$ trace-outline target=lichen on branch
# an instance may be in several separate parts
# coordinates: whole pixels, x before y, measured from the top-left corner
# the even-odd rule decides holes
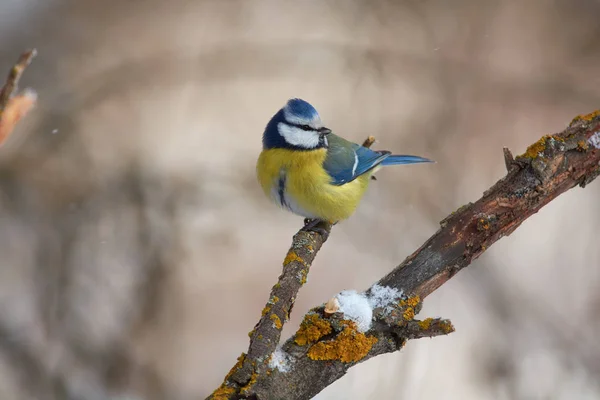
[[[253,357],[246,356],[236,364],[221,386],[208,398],[217,399],[309,399],[341,377],[353,366],[378,355],[398,351],[411,339],[444,335],[455,331],[450,321],[437,318],[415,319],[425,298],[477,258],[499,239],[512,233],[524,221],[558,196],[576,186],[584,187],[600,175],[600,110],[576,117],[564,131],[542,137],[516,158],[507,148],[503,149],[507,174],[484,193],[478,201],[459,207],[440,223],[440,229],[408,258],[364,292],[347,291],[337,295],[325,303],[310,310],[294,335],[279,346],[280,329],[274,314],[284,323],[287,319],[294,299],[323,241],[318,233],[299,232],[286,259],[292,268],[285,267],[271,294],[267,308],[252,335],[249,353],[253,351]],[[259,331],[269,334],[267,342],[258,340]],[[294,279],[290,281],[284,279],[293,270]],[[282,290],[293,281],[293,290]],[[375,138],[368,138],[365,144],[372,145]],[[276,362],[270,362],[275,350]]]

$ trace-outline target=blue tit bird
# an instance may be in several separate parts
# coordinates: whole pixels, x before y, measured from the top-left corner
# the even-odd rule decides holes
[[[266,195],[281,207],[306,218],[306,223],[326,221],[332,224],[348,218],[354,213],[370,182],[372,175],[382,166],[432,162],[428,159],[410,155],[393,155],[388,151],[375,151],[344,139],[332,133],[330,129],[324,126],[316,109],[306,101],[299,99],[291,99],[268,122],[263,135],[263,149],[257,161],[257,177]]]

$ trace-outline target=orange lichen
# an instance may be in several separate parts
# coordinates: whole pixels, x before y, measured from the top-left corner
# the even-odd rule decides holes
[[[402,307],[407,306],[415,308],[421,301],[420,297],[417,294],[416,296],[408,297],[410,298],[400,300],[399,305]]]
[[[440,327],[444,333],[448,334],[455,331],[455,329],[451,323],[450,321],[441,321],[439,324]]]
[[[403,299],[399,301],[399,306],[405,308],[403,315],[404,320],[409,321],[415,318],[415,313],[414,308],[418,306],[421,301],[420,297],[417,295]]]
[[[430,327],[433,320],[432,318],[428,318],[422,321],[418,321],[418,325],[421,330],[428,330]]]
[[[273,321],[275,327],[280,330],[282,327],[283,326],[281,321],[279,317],[275,314],[271,314],[270,317],[271,321]]]
[[[255,333],[255,329],[254,329],[250,331],[249,330],[248,335],[249,337],[253,337],[251,336]]]
[[[356,325],[350,321],[344,321],[345,325],[344,329],[339,333],[335,339],[317,343],[310,348],[307,356],[313,360],[338,360],[346,363],[357,362],[363,359],[369,352],[378,339],[373,336],[368,336],[356,330]]]
[[[490,221],[485,218],[479,218],[477,222],[477,226],[478,230],[489,230],[491,226]]]
[[[295,343],[301,346],[314,343],[322,337],[331,333],[332,332],[332,328],[329,322],[320,318],[320,316],[316,314],[307,314],[301,324],[299,329],[296,334]]]
[[[240,393],[243,394],[247,394],[248,392],[251,388],[255,384],[257,380],[258,374],[256,371],[254,371],[251,376],[250,380],[249,381],[245,386],[240,389]]]
[[[304,285],[307,281],[307,277],[308,271],[305,269],[301,271],[300,281],[301,285]]]
[[[223,400],[231,398],[232,395],[235,394],[235,389],[227,386],[223,383],[219,388],[214,391],[210,397],[213,400]]]
[[[519,157],[524,157],[528,158],[533,159],[537,158],[540,154],[542,154],[546,147],[546,142],[549,137],[547,134],[546,136],[544,136],[539,140],[527,148],[525,153]]]
[[[271,303],[274,304],[275,304],[279,301],[279,297],[275,296],[274,295],[271,299]]]
[[[237,358],[237,362],[236,363],[231,369],[225,377],[225,382],[239,369],[241,368],[245,359],[246,355],[247,354],[243,353]]]
[[[555,135],[545,135],[536,142],[529,146],[526,150],[524,154],[517,156],[520,158],[524,158],[535,159],[542,156],[547,146],[549,140],[553,140],[561,142],[565,142],[565,139],[559,136]]]
[[[271,305],[268,305],[264,307],[262,311],[261,315],[264,316],[269,313],[272,307]]]
[[[582,141],[577,142],[577,150],[582,151],[586,151],[589,149],[589,145],[585,142],[587,141],[580,140]]]
[[[223,400],[228,399],[237,391],[233,388],[228,386],[228,380],[235,372],[241,368],[245,359],[246,355],[245,353],[242,353],[237,359],[236,363],[231,369],[225,377],[224,381],[219,388],[212,393],[210,397],[213,400]]]
[[[302,264],[302,265],[306,265],[305,261],[294,251],[290,250],[286,256],[284,260],[283,265],[286,266],[293,262],[298,262]]]
[[[408,307],[404,312],[403,314],[403,318],[408,321],[414,319],[415,315],[414,310],[412,307]]]
[[[572,124],[574,123],[582,120],[588,122],[592,120],[598,116],[600,116],[600,110],[596,110],[591,113],[583,115],[579,115],[574,118],[571,123]]]

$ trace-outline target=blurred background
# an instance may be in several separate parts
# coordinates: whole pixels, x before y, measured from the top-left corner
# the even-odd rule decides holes
[[[292,238],[303,220],[276,208],[261,194],[254,172],[264,125],[289,97],[302,97],[315,105],[328,127],[356,142],[375,134],[378,147],[433,158],[439,163],[382,170],[353,218],[337,226],[313,266],[307,285],[302,289],[283,337],[295,331],[304,312],[344,289],[365,289],[405,258],[437,229],[439,220],[466,202],[475,200],[505,173],[502,146],[518,154],[542,135],[561,131],[574,116],[600,108],[600,2],[594,0],[479,1],[475,0],[316,0],[312,1],[4,0],[0,2],[0,74],[4,75],[23,49],[37,47],[39,54],[21,82],[38,90],[40,102],[0,151],[0,399],[199,399],[214,391],[249,341],[247,335],[257,320]],[[600,182],[573,190],[554,201],[427,299],[421,317],[450,317],[458,330],[450,336],[410,342],[401,353],[382,356],[353,368],[350,373],[317,396],[321,399],[600,399],[600,279],[598,235]]]

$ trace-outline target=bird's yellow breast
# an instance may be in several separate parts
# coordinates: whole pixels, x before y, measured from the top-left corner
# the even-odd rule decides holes
[[[352,215],[358,205],[368,186],[371,174],[367,173],[350,182],[339,186],[330,184],[331,178],[323,167],[327,152],[326,148],[308,151],[297,151],[285,149],[268,149],[261,152],[257,164],[257,173],[258,179],[266,195],[282,206],[297,214],[311,218],[317,218],[335,222],[346,219]]]

